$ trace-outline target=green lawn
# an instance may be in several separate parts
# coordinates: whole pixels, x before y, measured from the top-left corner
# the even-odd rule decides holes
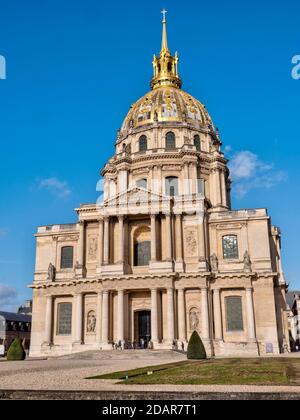
[[[93,377],[88,379],[111,379],[118,380],[122,383],[135,384],[173,384],[177,385],[181,384],[204,385],[294,385],[300,385],[300,359],[223,359],[221,360],[195,361],[187,361],[165,365],[155,366],[128,371],[118,372],[106,375]],[[154,372],[151,376],[148,372]],[[125,380],[128,375],[128,381]]]

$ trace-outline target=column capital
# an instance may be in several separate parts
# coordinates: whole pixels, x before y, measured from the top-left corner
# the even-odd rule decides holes
[[[85,226],[85,221],[83,220],[79,220],[79,222],[78,222],[80,226],[81,227]]]

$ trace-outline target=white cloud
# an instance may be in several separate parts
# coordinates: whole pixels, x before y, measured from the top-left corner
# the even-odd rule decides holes
[[[274,170],[274,165],[266,163],[260,160],[257,155],[249,151],[241,151],[234,154],[229,165],[233,182],[233,191],[238,198],[242,198],[251,190],[260,188],[268,189],[273,187],[278,184],[287,180],[287,173],[283,171]]]
[[[60,198],[65,198],[71,195],[71,190],[67,182],[66,181],[62,181],[55,177],[51,177],[53,178],[48,178],[40,180],[39,181],[39,188],[42,189],[47,190],[54,194],[55,195]]]
[[[6,285],[2,284],[0,284],[0,310],[5,311],[9,311],[13,310],[15,311],[18,305],[18,300],[17,302],[18,294],[18,293],[16,289]]]

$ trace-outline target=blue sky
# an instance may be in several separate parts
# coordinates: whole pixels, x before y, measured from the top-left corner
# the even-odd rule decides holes
[[[180,56],[180,72],[184,82],[184,89],[205,103],[221,135],[235,177],[234,208],[267,207],[274,223],[282,228],[284,266],[287,279],[292,288],[300,288],[298,264],[298,237],[300,229],[300,188],[299,149],[300,81],[291,77],[292,57],[300,54],[299,1],[249,1],[217,0],[213,2],[154,0],[146,5],[137,1],[101,2],[97,0],[1,1],[0,28],[0,55],[5,56],[7,64],[7,80],[0,80],[1,177],[0,182],[1,201],[0,212],[0,308],[13,308],[32,293],[26,287],[33,279],[35,248],[34,233],[38,225],[72,222],[77,221],[73,209],[82,203],[94,202],[97,198],[96,185],[101,167],[112,154],[117,131],[131,104],[148,91],[152,70],[152,55],[159,52],[161,39],[161,8],[169,9],[168,18],[169,43],[173,52],[178,49]]]

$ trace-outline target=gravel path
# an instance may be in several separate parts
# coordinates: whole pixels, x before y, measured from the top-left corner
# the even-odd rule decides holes
[[[89,391],[117,391],[122,390],[131,391],[151,391],[162,392],[166,391],[199,392],[224,392],[228,393],[243,392],[257,392],[261,393],[270,392],[287,392],[300,393],[300,387],[284,386],[248,386],[200,385],[116,385],[114,381],[88,380],[83,378],[119,371],[129,370],[142,367],[187,360],[185,356],[174,352],[124,351],[126,352],[96,352],[69,356],[56,359],[42,360],[30,360],[23,362],[0,362],[0,390],[55,390],[76,391],[80,390]]]

